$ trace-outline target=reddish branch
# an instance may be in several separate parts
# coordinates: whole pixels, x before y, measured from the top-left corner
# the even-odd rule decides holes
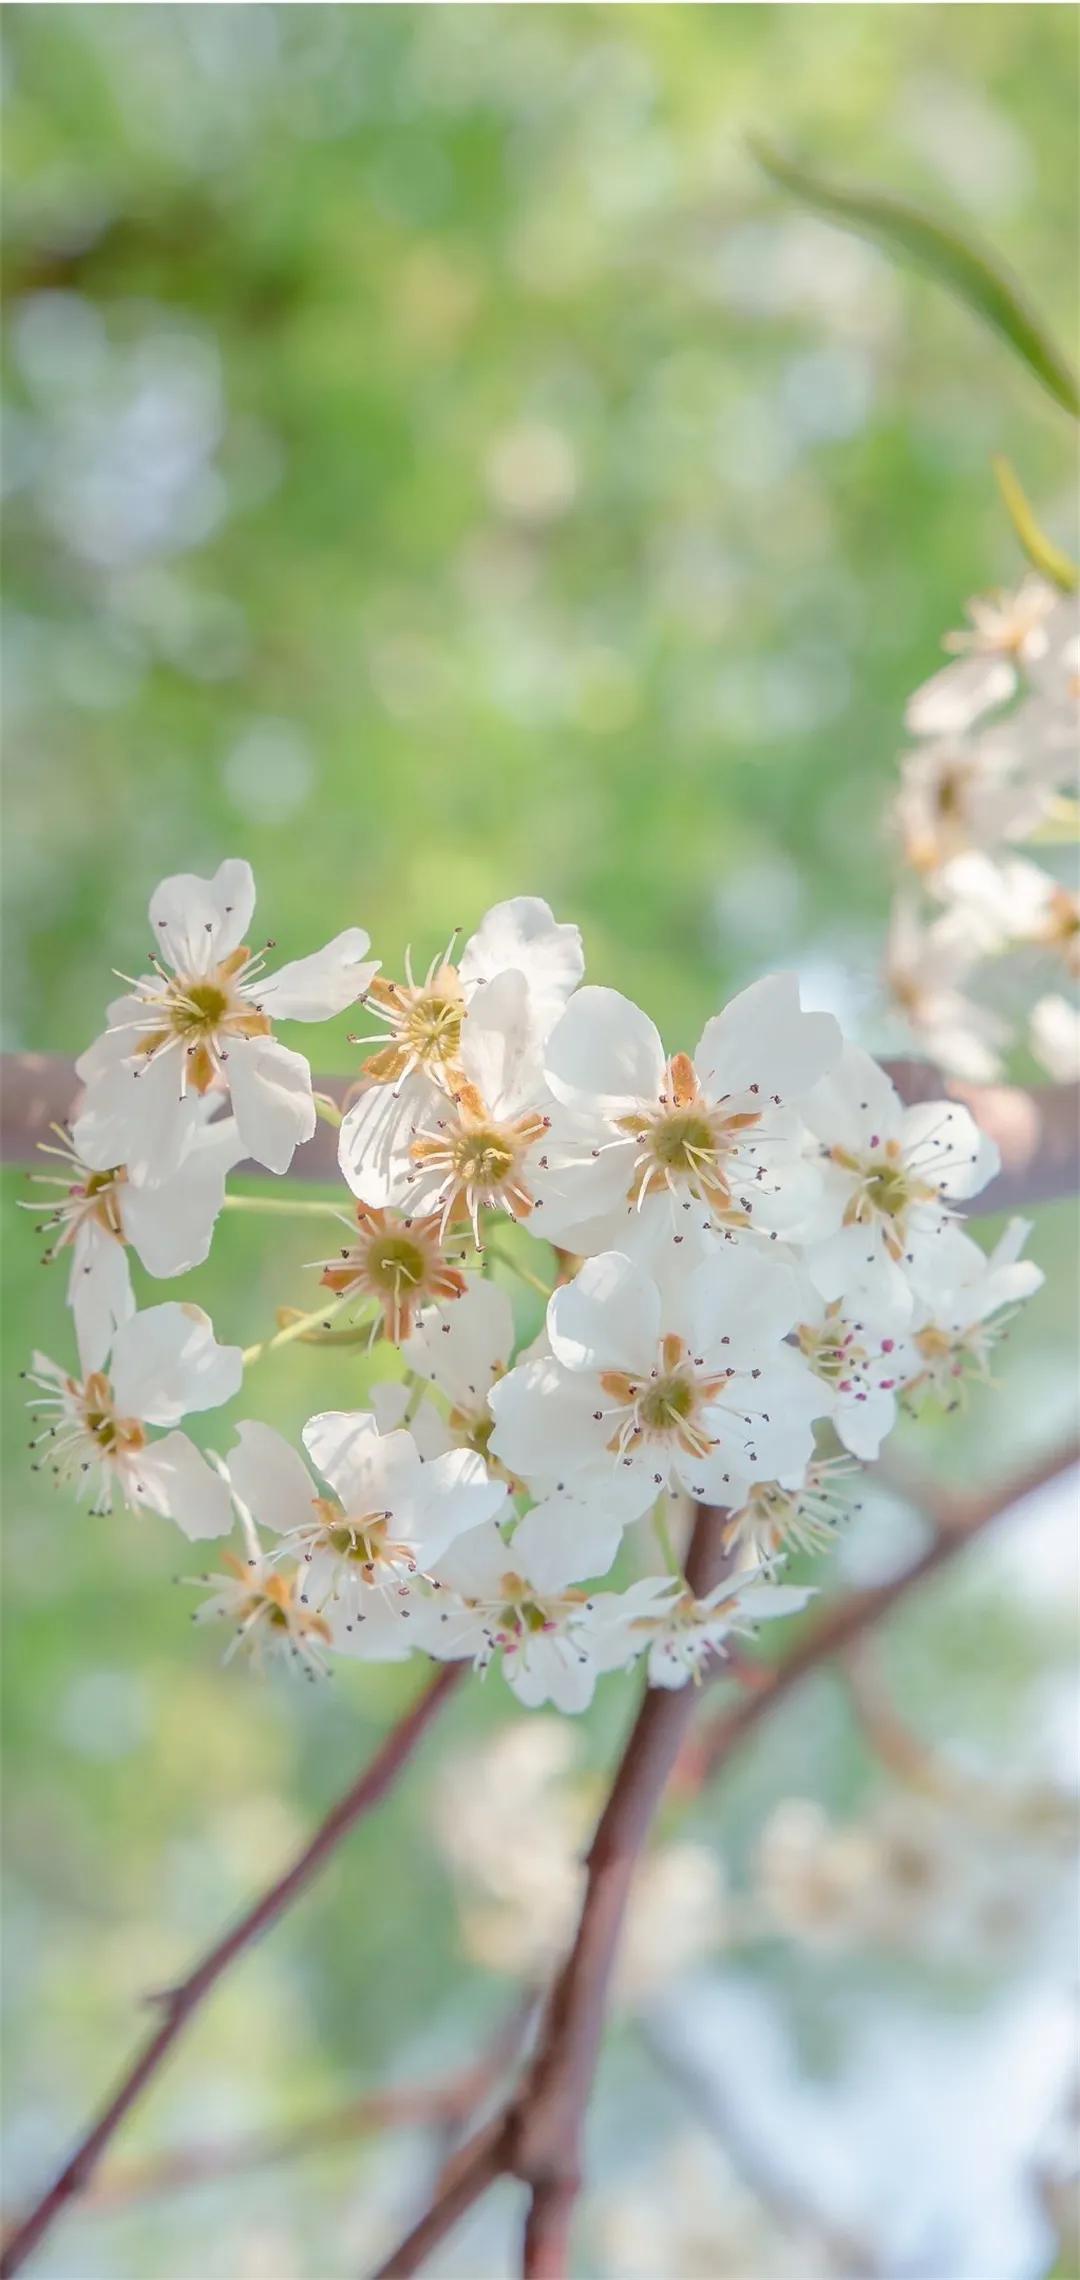
[[[1002,1173],[975,1202],[979,1213],[1022,1207],[1075,1193],[1080,1181],[1080,1088],[1074,1085],[968,1087],[948,1081],[929,1063],[903,1059],[884,1064],[905,1101],[948,1096],[964,1101],[1002,1150]],[[14,1053],[3,1058],[0,1091],[0,1144],[4,1161],[30,1163],[51,1122],[65,1120],[73,1107],[77,1089],[72,1063],[58,1056]],[[338,1179],[336,1131],[321,1122],[313,1139],[297,1150],[291,1170],[295,1178],[333,1183]],[[354,1079],[317,1077],[315,1088],[340,1102]]]
[[[535,2056],[506,2108],[466,2145],[427,2211],[381,2268],[375,2280],[406,2280],[498,2177],[515,2175],[531,2189],[522,2263],[526,2280],[565,2280],[570,2226],[579,2186],[582,2131],[603,2029],[607,1996],[634,1871],[696,1706],[692,1687],[679,1692],[649,1691],[643,1700],[588,1855],[586,1888],[575,1941],[549,2000]],[[1054,1451],[983,1497],[934,1499],[937,1533],[921,1556],[883,1584],[848,1594],[810,1625],[784,1660],[713,1719],[693,1752],[695,1784],[720,1770],[743,1741],[798,1684],[886,1616],[901,1600],[959,1554],[995,1517],[1080,1461],[1080,1448],[1074,1443]],[[720,1570],[720,1515],[701,1509],[687,1567],[697,1591],[707,1590]]]
[[[368,1766],[326,1817],[305,1849],[183,1981],[157,1999],[163,2015],[106,2106],[79,2142],[59,2174],[7,2240],[0,2263],[0,2280],[15,2273],[53,2224],[69,2200],[81,2191],[125,2117],[157,2074],[188,2021],[229,1967],[270,1927],[313,1878],[344,1837],[391,1789],[467,1667],[451,1664],[442,1669],[383,1742]]]
[[[80,2196],[80,2210],[109,2211],[154,2197],[165,2196],[325,2151],[376,2132],[424,2128],[452,2134],[466,2127],[483,2100],[493,2091],[522,2046],[537,1999],[532,1992],[512,2009],[479,2059],[431,2082],[408,2083],[362,2093],[293,2125],[179,2147],[140,2161],[105,2165]]]
[[[796,1644],[778,1665],[764,1672],[761,1688],[743,1695],[713,1718],[697,1741],[703,1778],[718,1772],[750,1732],[815,1669],[847,1649],[866,1632],[876,1627],[898,1603],[950,1562],[996,1518],[1051,1481],[1073,1469],[1080,1461],[1080,1444],[1075,1440],[1057,1447],[993,1489],[972,1497],[947,1496],[938,1491],[928,1492],[922,1501],[933,1512],[937,1530],[919,1558],[884,1582],[846,1595],[806,1626]]]

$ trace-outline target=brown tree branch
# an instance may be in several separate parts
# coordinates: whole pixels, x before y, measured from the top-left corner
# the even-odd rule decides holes
[[[702,1779],[718,1772],[745,1738],[805,1678],[880,1623],[908,1595],[958,1556],[989,1524],[1043,1486],[1080,1464],[1080,1444],[1074,1439],[1055,1448],[983,1494],[966,1497],[929,1493],[921,1500],[937,1522],[936,1531],[926,1548],[913,1562],[882,1583],[846,1594],[809,1624],[783,1660],[765,1672],[760,1689],[746,1693],[715,1716],[697,1742]]]
[[[87,2130],[60,2172],[6,2241],[0,2263],[0,2280],[9,2280],[48,2231],[68,2201],[80,2191],[131,2108],[157,2074],[184,2027],[231,1964],[259,1938],[304,1889],[344,1837],[391,1790],[427,1730],[464,1674],[464,1664],[448,1664],[437,1674],[389,1734],[356,1781],[331,1810],[300,1855],[178,1985],[158,1998],[163,2015],[96,2121]]]
[[[1068,1085],[970,1087],[947,1080],[929,1063],[910,1060],[889,1060],[883,1064],[906,1102],[947,1096],[964,1102],[1002,1150],[1002,1173],[974,1202],[978,1215],[1053,1200],[1075,1193],[1080,1184],[1080,1086]],[[63,1121],[71,1112],[78,1090],[72,1063],[62,1057],[38,1054],[5,1055],[0,1070],[0,1153],[5,1161],[31,1164],[38,1141],[48,1137],[49,1124]],[[321,1122],[313,1139],[297,1150],[289,1175],[300,1180],[337,1184],[337,1132]],[[340,1102],[356,1080],[339,1076],[315,1078],[315,1089]],[[259,1166],[239,1167],[264,1178]]]
[[[556,2280],[565,2272],[570,2221],[580,2184],[581,2136],[603,2030],[610,1981],[635,1868],[695,1709],[693,1688],[648,1690],[640,1706],[588,1855],[586,1889],[575,1942],[549,1996],[536,2051],[522,2083],[501,2117],[478,2133],[464,2150],[446,2187],[381,2270],[380,2280],[395,2280],[417,2271],[429,2252],[500,2174],[516,2175],[531,2188],[522,2266],[529,2280]],[[687,1560],[687,1581],[700,1597],[724,1574],[723,1513],[699,1506]]]
[[[553,1987],[535,2056],[501,2117],[495,2117],[467,2144],[432,2203],[376,2274],[375,2280],[406,2280],[498,2178],[514,2174],[531,2188],[522,2262],[526,2280],[566,2280],[571,2217],[580,2182],[581,2135],[602,2034],[608,1991],[633,1873],[696,1706],[693,1687],[679,1691],[649,1690],[642,1702],[588,1855],[586,1889],[573,1947]],[[1080,1462],[1080,1446],[1075,1442],[1051,1451],[994,1489],[970,1498],[934,1497],[937,1531],[923,1554],[884,1583],[846,1595],[814,1622],[784,1659],[710,1721],[695,1750],[693,1787],[722,1768],[745,1739],[801,1681],[887,1616],[900,1601],[960,1553],[994,1518]],[[698,1593],[709,1589],[722,1569],[722,1516],[701,1508],[695,1526],[687,1570]]]
[[[134,2162],[106,2163],[80,2196],[80,2212],[106,2212],[157,2197],[166,2196],[318,2153],[376,2132],[428,2127],[453,2132],[465,2127],[519,2052],[537,2001],[532,1991],[504,2019],[481,2058],[438,2079],[363,2092],[326,2111],[287,2127],[257,2130],[222,2142],[213,2140],[180,2147]]]

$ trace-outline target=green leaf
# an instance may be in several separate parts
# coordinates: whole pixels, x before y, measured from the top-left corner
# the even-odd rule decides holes
[[[771,179],[807,205],[841,225],[873,240],[898,260],[914,263],[932,276],[1008,342],[1055,400],[1075,417],[1080,416],[1080,385],[1068,362],[995,255],[968,236],[903,201],[872,189],[850,189],[825,181],[758,138],[751,139],[752,154]]]
[[[1042,530],[1011,464],[1003,455],[996,455],[992,461],[993,470],[1007,511],[1022,548],[1033,566],[1050,582],[1065,592],[1075,592],[1080,582],[1080,574],[1070,558]]]

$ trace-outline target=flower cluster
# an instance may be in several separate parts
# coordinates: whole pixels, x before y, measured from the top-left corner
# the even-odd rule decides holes
[[[600,1675],[644,1659],[651,1685],[681,1687],[738,1635],[802,1607],[810,1592],[775,1579],[790,1549],[821,1549],[835,1530],[853,1461],[874,1459],[903,1399],[955,1394],[967,1375],[986,1376],[990,1343],[1011,1305],[1039,1285],[1016,1222],[989,1259],[960,1227],[956,1209],[994,1174],[997,1154],[961,1105],[904,1106],[878,1064],[844,1042],[832,1016],[803,1010],[791,976],[760,980],[708,1022],[692,1053],[667,1048],[646,1014],[613,989],[584,985],[580,934],[530,897],[495,907],[455,958],[455,944],[418,979],[385,980],[357,928],[269,977],[245,943],[255,895],[248,865],[230,861],[211,879],[168,879],[150,902],[151,966],[110,1009],[108,1028],[78,1064],[85,1088],[70,1133],[53,1152],[52,1254],[68,1250],[79,1375],[34,1358],[38,1458],[107,1508],[117,1499],[167,1515],[193,1540],[241,1531],[199,1613],[228,1618],[236,1638],[316,1673],[332,1656],[495,1660],[522,1703],[583,1709]],[[317,1413],[303,1428],[303,1456],[266,1422],[243,1421],[225,1458],[206,1458],[178,1427],[185,1415],[232,1399],[247,1360],[189,1303],[135,1310],[127,1250],[155,1275],[177,1274],[205,1258],[229,1172],[242,1157],[282,1174],[318,1114],[307,1061],[272,1035],[276,1019],[316,1020],[362,1000],[381,1025],[339,1131],[344,1236],[321,1279],[363,1345],[385,1340],[402,1374],[375,1385],[367,1409]],[[540,1333],[521,1349],[506,1283],[493,1279],[493,1230],[512,1222],[539,1240],[526,1280],[548,1298]],[[685,1577],[677,1549],[700,1502],[724,1510],[724,1578],[701,1597]]]
[[[1064,843],[1075,838],[1075,779],[1080,678],[1080,630],[1075,603],[1033,574],[1016,591],[969,604],[969,629],[946,638],[953,659],[914,694],[906,710],[906,725],[916,742],[904,761],[892,817],[906,876],[894,906],[886,959],[886,979],[891,999],[918,1042],[940,1066],[973,1083],[995,1078],[1015,1027],[1022,1029],[1034,1058],[1058,1081],[1080,1076],[1080,1020],[1073,988],[1080,976],[1080,901],[1056,860]],[[1000,980],[993,1009],[976,995],[988,961],[1010,960],[1008,988],[1015,1000],[1016,1022],[1002,1017]]]

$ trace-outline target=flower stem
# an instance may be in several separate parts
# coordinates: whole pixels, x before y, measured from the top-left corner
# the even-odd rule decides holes
[[[285,1216],[333,1216],[342,1220],[344,1215],[340,1204],[329,1200],[318,1200],[254,1196],[227,1194],[224,1200],[224,1209]]]
[[[482,1256],[495,1259],[541,1296],[546,1301],[550,1298],[551,1292],[550,1286],[485,1237],[482,1249]]]
[[[245,1369],[266,1354],[304,1337],[313,1330],[330,1324],[353,1300],[353,1293],[346,1293],[306,1314],[299,1315],[272,1336],[245,1349],[242,1358]]]
[[[409,1395],[402,1421],[403,1426],[407,1428],[411,1425],[417,1414],[424,1398],[426,1387],[423,1378],[409,1370],[405,1371],[405,1381],[409,1388]]]
[[[654,1529],[663,1560],[669,1572],[680,1580],[683,1576],[683,1564],[676,1554],[671,1537],[663,1498],[660,1498],[654,1508],[652,1517]]]

